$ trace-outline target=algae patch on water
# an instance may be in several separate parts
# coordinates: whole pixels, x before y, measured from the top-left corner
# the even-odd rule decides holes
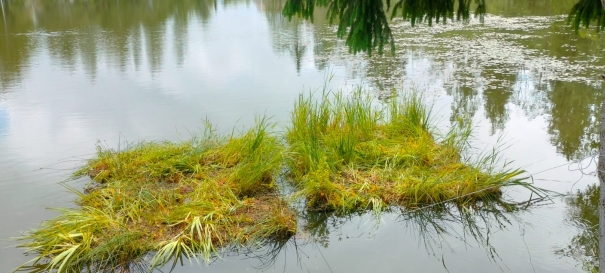
[[[359,90],[350,95],[324,93],[320,98],[301,95],[294,107],[291,125],[286,135],[290,158],[288,162],[293,183],[307,200],[307,207],[312,210],[333,210],[343,212],[350,212],[369,209],[379,212],[394,206],[416,207],[426,204],[448,201],[465,203],[500,197],[502,186],[520,185],[535,191],[539,191],[517,177],[524,172],[517,169],[497,170],[498,155],[494,152],[485,154],[472,161],[464,160],[462,156],[468,149],[468,139],[471,134],[471,126],[457,126],[438,139],[431,123],[429,107],[416,95],[393,99],[385,104],[379,104]]]
[[[154,254],[150,261],[152,267],[161,266],[172,261],[176,262],[184,257],[192,259],[216,257],[222,248],[248,246],[270,240],[285,240],[297,232],[296,213],[277,195],[275,179],[282,165],[282,147],[276,138],[267,132],[267,123],[261,122],[257,126],[241,136],[219,137],[207,132],[204,137],[181,143],[163,142],[142,143],[121,151],[99,147],[97,156],[86,164],[75,176],[89,175],[97,184],[87,194],[79,193],[79,209],[59,209],[60,216],[45,222],[37,229],[25,235],[24,239],[30,241],[22,245],[38,256],[28,263],[48,271],[67,272],[104,272],[127,271],[134,261],[141,261],[149,254]]]

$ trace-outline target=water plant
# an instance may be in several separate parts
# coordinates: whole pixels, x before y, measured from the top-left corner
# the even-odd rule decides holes
[[[220,255],[221,248],[232,246],[247,246],[273,239],[285,240],[297,232],[296,216],[288,204],[277,196],[275,178],[282,165],[282,147],[277,139],[269,133],[270,126],[263,118],[256,126],[239,136],[217,136],[211,126],[206,127],[204,135],[182,143],[164,142],[152,142],[140,143],[121,151],[98,146],[97,155],[74,174],[74,178],[89,175],[94,182],[85,194],[71,189],[80,196],[76,203],[81,207],[74,209],[58,209],[59,217],[43,222],[39,228],[24,235],[24,247],[37,256],[23,267],[33,267],[50,272],[109,272],[128,271],[134,262],[144,260],[147,254],[154,257],[147,259],[151,269],[173,262],[173,266],[184,257],[191,260],[209,260]]]
[[[386,104],[378,104],[368,94],[359,89],[348,96],[340,92],[333,93],[324,91],[319,98],[312,94],[299,96],[291,116],[291,125],[286,134],[291,181],[299,190],[298,194],[305,197],[308,209],[315,210],[349,212],[370,209],[380,213],[392,206],[418,207],[423,205],[448,201],[464,204],[488,198],[498,198],[502,195],[501,187],[517,185],[525,187],[539,194],[539,190],[521,178],[522,170],[508,167],[496,168],[500,160],[496,150],[484,153],[471,160],[464,157],[469,150],[470,125],[455,126],[440,138],[432,122],[430,108],[424,104],[422,98],[415,94],[394,98]]]

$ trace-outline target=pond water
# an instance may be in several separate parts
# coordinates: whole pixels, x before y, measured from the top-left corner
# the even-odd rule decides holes
[[[582,272],[590,258],[590,219],[581,218],[587,202],[574,201],[578,192],[595,197],[595,164],[591,160],[598,143],[599,116],[604,87],[599,76],[605,68],[605,35],[588,31],[572,32],[564,22],[574,0],[489,0],[484,20],[415,27],[396,19],[392,22],[397,48],[395,55],[373,56],[349,54],[344,42],[335,38],[335,27],[327,23],[320,8],[313,23],[281,17],[282,0],[164,1],[83,1],[3,0],[0,29],[0,239],[0,272],[9,272],[29,259],[12,238],[57,214],[45,208],[73,206],[74,195],[58,184],[95,152],[96,141],[113,148],[126,141],[187,139],[203,127],[202,121],[208,119],[222,131],[249,126],[260,115],[270,116],[276,123],[285,124],[297,95],[327,84],[331,88],[352,88],[361,84],[379,100],[414,89],[422,92],[434,105],[434,117],[443,130],[459,119],[473,120],[476,125],[474,147],[490,149],[501,140],[505,145],[502,156],[528,171],[537,186],[564,194],[517,211],[498,216],[487,213],[468,218],[464,213],[436,211],[384,215],[379,223],[367,215],[338,218],[315,214],[300,220],[302,232],[283,247],[267,246],[255,252],[226,255],[209,265],[179,265],[174,272],[236,272],[261,270],[291,272]],[[527,201],[528,193],[517,189],[507,189],[509,199]],[[88,182],[83,179],[68,184],[80,189]]]

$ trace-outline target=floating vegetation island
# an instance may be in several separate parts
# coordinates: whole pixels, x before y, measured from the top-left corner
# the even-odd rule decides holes
[[[372,209],[377,213],[393,206],[417,207],[426,204],[449,201],[464,203],[499,198],[501,194],[501,187],[519,185],[539,193],[539,189],[517,177],[524,172],[518,169],[498,170],[495,165],[499,162],[496,150],[479,156],[472,162],[463,162],[461,155],[469,149],[470,126],[455,127],[439,140],[435,136],[428,107],[416,95],[392,99],[388,105],[374,106],[372,98],[359,90],[351,96],[345,97],[341,94],[325,94],[319,99],[309,96],[301,96],[294,108],[291,127],[287,133],[287,139],[292,158],[289,162],[292,180],[306,199],[309,209],[338,211],[346,213],[359,210]]]
[[[39,255],[32,263],[42,264],[51,272],[84,272],[108,272],[127,271],[133,261],[142,260],[147,253],[156,253],[151,260],[151,267],[161,266],[171,261],[175,262],[183,257],[190,259],[204,258],[208,260],[218,253],[221,247],[234,246],[245,246],[271,239],[287,239],[296,233],[297,226],[295,213],[276,193],[275,178],[282,164],[281,155],[282,149],[276,138],[267,133],[267,123],[262,122],[241,137],[220,138],[213,134],[182,143],[143,143],[122,151],[98,148],[97,156],[74,175],[89,175],[98,185],[87,194],[80,193],[79,209],[61,209],[59,217],[43,223],[40,228],[28,234],[25,238],[32,241],[23,245]]]
[[[380,104],[359,90],[350,95],[324,93],[321,97],[301,96],[294,106],[291,122],[283,142],[271,133],[272,127],[263,119],[242,135],[218,136],[209,125],[203,136],[182,143],[164,142],[141,143],[123,150],[114,150],[98,146],[97,156],[75,173],[74,177],[90,176],[93,181],[84,193],[71,189],[79,195],[78,209],[58,209],[60,215],[25,235],[23,247],[37,256],[24,266],[35,268],[42,272],[103,272],[128,271],[136,261],[148,261],[148,270],[187,258],[209,260],[220,255],[221,250],[262,245],[266,243],[289,240],[297,231],[297,212],[281,195],[276,179],[286,169],[285,179],[294,185],[295,196],[304,197],[308,211],[364,212],[370,209],[378,214],[394,206],[413,208],[428,204],[451,202],[462,205],[501,198],[501,187],[518,185],[536,192],[540,191],[517,177],[524,172],[517,169],[497,170],[498,157],[495,152],[480,156],[474,161],[463,160],[463,153],[467,151],[470,126],[456,127],[438,139],[430,122],[430,111],[417,96],[391,99],[388,104]]]

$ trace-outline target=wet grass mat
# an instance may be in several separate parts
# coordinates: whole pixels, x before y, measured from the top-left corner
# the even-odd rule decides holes
[[[184,258],[208,260],[217,255],[223,246],[244,246],[272,239],[287,238],[296,233],[296,217],[294,211],[276,193],[275,178],[282,164],[281,155],[283,149],[276,138],[267,133],[267,123],[261,122],[257,126],[241,136],[217,137],[210,128],[204,137],[181,143],[163,142],[142,143],[121,151],[106,149],[99,146],[97,156],[76,172],[75,177],[89,175],[94,182],[83,194],[78,192],[80,209],[59,209],[60,217],[44,222],[42,226],[25,237],[29,242],[23,245],[39,256],[32,262],[43,265],[51,272],[54,268],[59,272],[80,272],[92,268],[94,272],[113,272],[127,269],[133,261],[142,260],[147,253],[154,253],[151,263],[151,268]]]

